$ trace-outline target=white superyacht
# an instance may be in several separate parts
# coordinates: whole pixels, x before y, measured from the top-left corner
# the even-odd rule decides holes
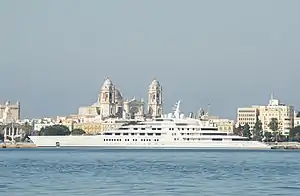
[[[108,147],[131,148],[202,148],[225,149],[239,148],[250,149],[268,149],[271,147],[264,143],[256,141],[249,141],[247,138],[235,135],[228,134],[227,132],[218,131],[218,128],[213,123],[199,119],[184,117],[179,110],[180,101],[179,101],[174,112],[164,117],[149,120],[133,121],[128,121],[122,124],[117,128],[109,130],[103,131],[97,135],[63,136],[29,136],[33,143],[40,147],[53,147],[57,146],[64,147]]]

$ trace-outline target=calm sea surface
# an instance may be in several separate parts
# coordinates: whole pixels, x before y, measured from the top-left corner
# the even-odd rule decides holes
[[[0,196],[17,196],[50,195],[56,196],[75,195],[99,195],[103,196],[114,195],[136,195],[140,196],[157,195],[182,195],[221,196],[284,195],[295,196],[300,195],[300,151],[244,151],[222,150],[129,150],[95,149],[55,148],[53,149],[0,149]]]

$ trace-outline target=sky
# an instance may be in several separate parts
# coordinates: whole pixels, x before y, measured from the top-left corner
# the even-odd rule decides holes
[[[236,119],[236,111],[238,107],[267,104],[271,93],[285,103],[300,107],[300,94],[297,86],[300,69],[300,11],[299,13],[300,1],[252,0],[213,0],[209,1],[199,0],[178,0],[150,1],[142,0],[108,1],[91,0],[87,1],[71,0],[50,1],[30,0],[9,0],[0,2],[0,100],[20,101],[22,118],[35,118],[47,116],[62,116],[77,113],[79,107],[93,104],[97,100],[98,94],[105,78],[109,76],[114,84],[120,89],[124,97],[129,98],[134,97],[147,99],[148,88],[153,78],[158,79],[163,87],[164,109],[166,113],[171,112],[173,104],[181,99],[181,111],[185,113],[194,112],[201,108],[207,109],[209,103],[211,106],[210,113],[225,118]]]

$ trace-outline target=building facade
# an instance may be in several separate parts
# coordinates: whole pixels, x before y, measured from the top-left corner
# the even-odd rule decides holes
[[[80,107],[78,113],[79,116],[99,117],[103,120],[109,118],[140,119],[138,118],[150,117],[150,118],[154,117],[161,116],[163,111],[162,96],[162,88],[160,84],[156,79],[152,81],[149,87],[148,96],[148,111],[145,111],[145,104],[143,99],[136,99],[135,97],[132,99],[124,99],[120,91],[112,82],[110,78],[106,78],[102,86],[98,96],[97,102],[90,106]]]
[[[247,122],[252,130],[257,120],[261,120],[262,126],[263,131],[271,132],[272,131],[269,127],[269,123],[271,122],[273,118],[277,119],[278,123],[278,131],[280,131],[282,135],[287,135],[289,134],[289,130],[294,127],[294,106],[292,106],[280,103],[280,100],[274,99],[272,95],[269,101],[268,105],[262,106],[253,106],[249,108],[238,108],[237,113],[237,123],[244,126]]]
[[[0,107],[0,119],[5,120],[13,121],[17,121],[20,120],[20,110],[21,110],[20,106],[20,102],[16,102],[16,104],[11,104],[10,101],[6,101],[5,104],[1,104]]]
[[[234,131],[235,124],[234,120],[227,119],[223,119],[218,116],[214,116],[204,115],[200,118],[203,120],[208,120],[213,123],[217,126],[219,131],[224,131],[229,133],[233,133],[233,129]]]
[[[300,115],[299,117],[298,113],[295,112],[294,115],[294,127],[300,126]]]
[[[260,106],[260,113],[259,118],[262,122],[263,130],[266,131],[270,132],[271,131],[268,125],[273,120],[271,119],[275,118],[278,120],[278,129],[283,135],[287,135],[289,134],[289,130],[294,127],[294,107],[289,105],[281,104],[280,101],[275,99],[271,98],[268,105],[266,106]]]
[[[160,117],[163,113],[163,109],[162,94],[162,87],[159,82],[155,78],[149,86],[148,95],[148,113],[147,115],[152,118],[156,117]]]
[[[259,117],[259,109],[256,107],[248,107],[244,108],[238,108],[237,111],[237,124],[242,126],[246,124],[248,124],[250,127],[250,129],[253,129],[254,126]]]

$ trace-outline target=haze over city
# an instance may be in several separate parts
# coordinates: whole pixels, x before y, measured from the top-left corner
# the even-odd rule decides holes
[[[77,112],[78,107],[91,104],[95,102],[105,77],[109,76],[114,84],[122,91],[124,97],[131,98],[135,96],[147,100],[148,87],[154,77],[158,79],[163,87],[164,109],[167,112],[171,111],[171,107],[177,100],[182,100],[182,112],[195,111],[201,107],[205,109],[211,103],[211,112],[222,117],[235,118],[237,108],[259,104],[267,104],[271,93],[283,102],[299,107],[300,96],[296,87],[300,61],[299,53],[300,49],[300,24],[299,1],[260,1],[256,0],[250,1],[202,1],[198,0],[182,1],[171,0],[159,1],[35,1],[0,1],[0,54],[1,75],[0,80],[1,101],[8,99],[13,102],[20,100],[22,109],[22,117],[35,117],[65,115]]]

